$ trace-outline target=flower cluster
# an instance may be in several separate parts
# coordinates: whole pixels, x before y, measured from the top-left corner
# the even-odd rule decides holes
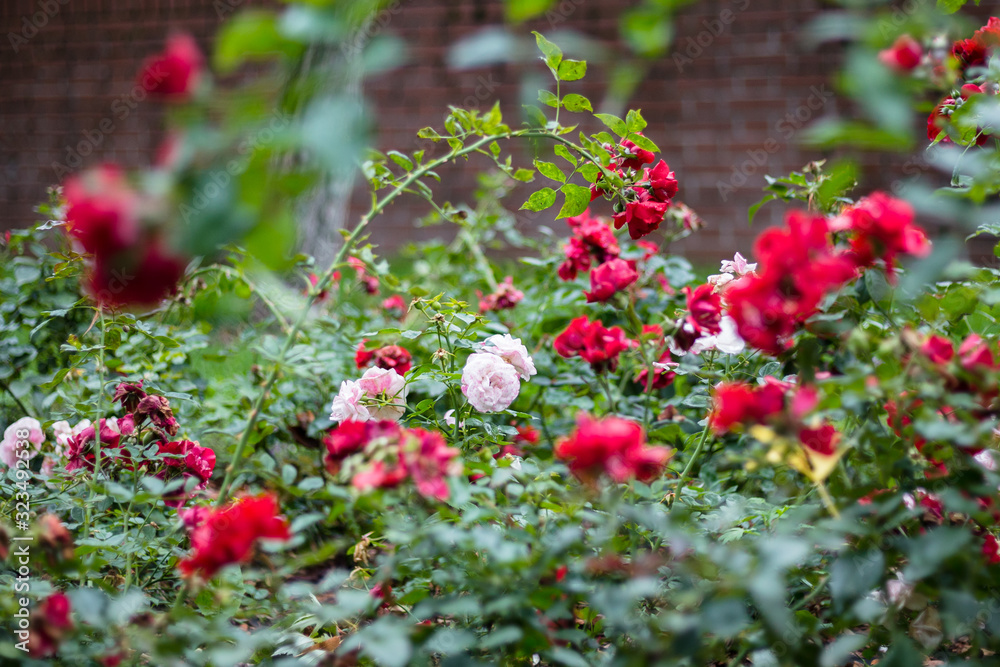
[[[394,370],[375,367],[369,369],[356,381],[342,381],[338,395],[334,398],[331,408],[331,419],[338,422],[349,420],[366,421],[371,419],[382,420],[399,420],[405,411],[406,391],[405,378]]]
[[[204,59],[196,42],[188,33],[178,33],[169,37],[163,52],[153,55],[146,60],[137,77],[137,83],[150,94],[171,101],[186,101],[193,95],[203,75]]]
[[[68,596],[61,592],[56,592],[43,599],[31,615],[28,637],[28,650],[31,657],[42,658],[53,656],[56,652],[61,642],[74,626],[71,616],[72,610],[72,605]]]
[[[788,215],[785,228],[769,228],[757,238],[755,253],[762,270],[746,274],[724,286],[729,316],[735,320],[738,334],[751,346],[771,354],[781,354],[790,344],[790,338],[802,324],[817,311],[822,299],[856,277],[860,270],[873,267],[879,259],[891,270],[898,254],[926,255],[931,248],[926,236],[914,222],[912,209],[905,203],[881,193],[876,193],[847,208],[833,220],[800,212],[793,212]],[[843,232],[849,240],[849,249],[837,248],[832,237],[833,232]]]
[[[506,409],[516,398],[520,391],[520,380],[529,381],[531,376],[537,372],[527,349],[519,339],[512,338],[509,334],[497,334],[487,339],[481,346],[479,351],[470,355],[463,370],[461,382],[461,389],[471,405],[480,412],[498,412]]]
[[[412,368],[412,357],[406,349],[396,345],[384,346],[371,351],[365,349],[366,339],[362,339],[356,350],[355,361],[358,370],[373,365],[378,368],[389,370],[394,370],[402,376]]]
[[[484,297],[481,292],[477,291],[477,295],[480,297],[479,308],[481,313],[511,309],[524,299],[524,293],[513,286],[513,276],[508,276],[499,284],[494,292]]]
[[[621,250],[611,226],[603,220],[592,216],[588,210],[578,216],[567,218],[567,223],[574,234],[564,247],[565,259],[558,268],[558,276],[565,281],[576,280],[577,274],[589,271],[592,265],[601,265],[608,261],[619,257]]]
[[[646,446],[644,429],[638,424],[615,416],[597,419],[582,413],[577,420],[577,427],[567,438],[557,443],[554,453],[557,458],[567,462],[570,471],[582,481],[594,484],[603,473],[616,482],[625,482],[634,478],[647,483],[661,474],[672,453],[668,448]]]
[[[228,565],[248,562],[258,541],[263,539],[272,540],[287,540],[291,537],[287,521],[279,515],[277,499],[271,493],[252,497],[242,497],[223,507],[210,509],[202,508],[188,510],[182,517],[189,529],[192,553],[177,564],[184,577],[199,576],[207,580]]]
[[[358,421],[348,420],[331,430],[323,439],[327,451],[323,461],[331,475],[345,474],[356,489],[363,491],[378,488],[393,488],[409,478],[422,496],[445,501],[449,496],[446,477],[462,474],[462,466],[458,450],[447,446],[441,434],[420,429],[406,429],[391,421]]]
[[[100,165],[68,179],[63,187],[66,204],[66,230],[93,259],[89,274],[88,288],[93,298],[103,305],[112,306],[154,304],[173,291],[189,260],[170,249],[161,228],[146,223],[158,204],[131,188],[120,169],[112,165]]]
[[[613,157],[609,169],[614,171],[628,186],[620,193],[612,195],[606,187],[602,174],[591,187],[592,200],[599,196],[614,197],[615,213],[613,217],[616,230],[626,225],[631,239],[638,239],[649,234],[658,228],[678,191],[678,183],[673,172],[662,159],[654,167],[645,167],[655,161],[654,153],[642,148],[629,139],[623,139],[616,148],[608,144],[604,147]]]
[[[595,372],[615,371],[620,353],[630,348],[632,343],[620,327],[605,328],[599,320],[591,321],[584,315],[572,320],[567,328],[554,339],[554,350],[565,359],[579,356],[590,363]]]

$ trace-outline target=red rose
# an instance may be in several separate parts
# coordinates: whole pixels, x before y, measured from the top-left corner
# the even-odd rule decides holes
[[[930,244],[923,230],[914,223],[914,211],[908,203],[881,192],[875,192],[844,210],[834,223],[837,230],[846,229],[851,237],[851,250],[854,260],[859,267],[868,267],[873,265],[876,259],[880,259],[889,267],[894,265],[896,256],[901,253],[922,257],[930,253]]]
[[[669,204],[654,200],[646,190],[641,188],[632,188],[636,198],[626,203],[624,211],[613,216],[615,228],[619,229],[624,225],[628,225],[629,235],[633,240],[641,238],[656,230],[662,221]]]
[[[177,34],[168,38],[164,51],[148,58],[138,76],[138,85],[151,94],[165,98],[184,101],[191,96],[200,79],[204,63],[202,55],[194,39],[189,34]]]
[[[641,169],[643,165],[652,163],[654,159],[653,153],[647,150],[640,148],[633,142],[627,139],[622,139],[619,145],[619,167],[622,169]]]
[[[59,644],[67,633],[73,628],[73,623],[71,618],[72,606],[68,597],[63,592],[56,592],[41,601],[31,616],[28,645],[29,654],[35,657],[48,657],[55,654]]]
[[[382,309],[385,310],[387,315],[400,319],[404,317],[407,311],[407,305],[402,296],[398,295],[395,295],[384,300],[381,305]]]
[[[595,302],[603,302],[612,298],[618,291],[623,290],[635,282],[639,278],[633,262],[617,258],[608,261],[593,270],[590,275],[591,285],[591,292],[584,292],[588,303]]]
[[[902,73],[911,71],[919,65],[923,53],[922,46],[911,35],[905,34],[897,39],[891,47],[880,51],[879,60],[889,68]]]
[[[480,312],[498,311],[508,309],[512,309],[522,300],[524,296],[523,292],[515,288],[513,284],[513,276],[507,276],[502,283],[499,284],[495,292],[481,299],[479,305]]]
[[[839,441],[840,435],[831,424],[825,424],[817,428],[802,428],[799,432],[799,438],[803,447],[816,453],[825,456],[833,456],[836,452],[836,448]]]
[[[132,249],[109,256],[97,255],[90,278],[89,289],[96,301],[105,306],[154,305],[170,294],[174,290],[186,267],[187,261],[168,252],[157,239],[150,239]]]
[[[669,204],[678,191],[678,183],[674,173],[669,167],[666,162],[661,159],[653,168],[645,170],[645,178],[649,183],[649,191],[652,197],[657,201]]]
[[[93,470],[96,458],[95,446],[97,429],[92,425],[69,439],[66,453],[68,461],[65,470],[70,471],[82,468]],[[106,462],[120,447],[120,435],[108,426],[105,419],[101,419],[99,425],[102,455],[102,462]],[[126,456],[128,452],[119,452]]]
[[[668,448],[646,446],[644,433],[641,425],[616,417],[609,417],[599,421],[587,415],[579,415],[576,430],[555,446],[555,456],[566,462],[571,472],[584,482],[594,483],[601,474],[606,474],[618,483],[634,478],[647,482],[659,476],[671,454]]]
[[[251,557],[256,544],[260,539],[287,540],[291,537],[287,521],[278,514],[277,498],[269,493],[254,497],[242,497],[223,507],[212,509],[203,522],[190,532],[192,551],[188,557],[180,561],[178,567],[186,578],[196,574],[208,580],[226,565],[247,562]]]
[[[714,286],[710,284],[702,284],[694,290],[687,286],[682,290],[686,296],[688,313],[687,320],[697,331],[711,335],[717,334],[721,332],[720,322],[722,314],[722,305],[721,296],[715,292]]]
[[[597,373],[617,368],[619,354],[631,345],[623,330],[617,327],[607,329],[598,321],[590,322],[585,315],[571,321],[570,325],[554,339],[554,348],[559,355],[568,358],[579,356],[589,363]]]
[[[357,348],[355,358],[356,365],[360,369],[373,363],[376,367],[388,370],[394,370],[402,376],[412,368],[412,356],[407,350],[397,345],[385,346],[372,351],[365,350],[364,346],[367,339],[363,339]]]
[[[168,400],[164,396],[149,395],[141,399],[132,415],[136,424],[140,425],[148,418],[154,426],[164,431],[171,436],[177,433],[178,425],[173,416]]]
[[[148,395],[142,389],[143,381],[141,380],[136,383],[120,383],[116,388],[113,398],[113,402],[119,402],[126,411],[131,413],[135,410],[141,400]]]
[[[944,365],[950,362],[954,356],[954,351],[952,343],[949,339],[936,335],[930,335],[921,346],[920,351],[933,363],[939,365]]]
[[[66,231],[80,242],[86,252],[97,255],[106,256],[126,249],[137,241],[139,234],[139,227],[135,217],[136,195],[127,184],[123,173],[116,165],[106,164],[88,170],[79,175],[70,177],[63,186],[67,205],[66,216]]]

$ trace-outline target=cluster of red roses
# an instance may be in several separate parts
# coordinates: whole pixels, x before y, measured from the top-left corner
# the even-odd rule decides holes
[[[288,522],[280,516],[277,499],[271,493],[257,496],[241,497],[225,506],[217,508],[200,507],[182,511],[181,518],[189,531],[192,553],[186,558],[179,561],[178,566],[185,578],[199,575],[204,579],[209,579],[225,566],[249,561],[257,542],[262,539],[275,540],[287,540],[291,537]]]
[[[102,419],[97,427],[91,425],[69,439],[67,450],[67,472],[79,469],[93,470],[96,462],[96,437],[100,436],[102,461],[114,461],[125,469],[148,468],[156,476],[167,482],[179,476],[185,479],[193,478],[197,480],[195,488],[186,491],[182,489],[164,500],[170,506],[179,507],[195,491],[205,488],[215,468],[216,456],[213,450],[188,440],[172,441],[179,428],[167,399],[162,396],[146,394],[140,383],[120,383],[116,389],[113,400],[121,404],[128,414],[114,421]],[[156,459],[136,463],[125,445],[126,440],[133,439],[137,444],[146,438],[142,430],[159,441]]]
[[[567,328],[554,339],[554,348],[559,355],[565,358],[579,356],[589,363],[597,374],[617,370],[619,354],[634,344],[620,327],[605,328],[599,320],[590,321],[585,315],[572,320]]]
[[[323,437],[327,452],[324,459],[329,474],[349,477],[353,486],[362,491],[378,488],[392,488],[410,477],[421,496],[444,501],[450,496],[446,478],[461,474],[463,467],[457,449],[448,447],[441,434],[420,429],[407,429],[390,420],[374,421],[345,420]]]
[[[586,294],[588,302],[607,301],[617,292],[626,288],[639,278],[634,262],[624,260],[619,257],[621,250],[611,226],[599,218],[592,217],[589,210],[578,216],[568,218],[567,221],[574,235],[564,247],[565,259],[558,269],[558,274],[561,279],[567,281],[574,280],[579,273],[589,271],[593,263],[596,267],[590,275],[591,291]]]
[[[412,368],[412,356],[406,349],[396,345],[384,346],[370,351],[365,348],[367,339],[362,339],[356,349],[355,362],[358,369],[362,369],[372,365],[379,368],[396,371],[399,375],[403,375]]]
[[[567,462],[570,471],[582,481],[593,485],[603,473],[616,482],[625,482],[634,478],[646,483],[661,475],[672,454],[669,448],[646,446],[644,429],[638,424],[615,416],[599,419],[583,414],[578,417],[576,429],[565,439],[557,443],[554,452],[556,457]]]
[[[771,354],[780,354],[790,346],[790,338],[816,311],[822,299],[858,276],[860,271],[875,266],[880,259],[889,270],[890,280],[895,259],[901,253],[924,257],[931,249],[924,231],[915,224],[912,206],[882,193],[875,193],[846,208],[836,218],[830,219],[795,211],[787,216],[785,228],[770,228],[759,236],[755,244],[755,254],[762,269],[728,283],[723,290],[729,314],[736,323],[738,333],[749,345]],[[844,233],[850,246],[842,249],[834,244],[833,233]]]
[[[763,384],[753,385],[743,382],[724,383],[715,388],[712,411],[709,416],[709,424],[717,434],[725,433],[737,425],[765,424],[793,434],[805,449],[822,456],[834,456],[841,435],[827,422],[816,424],[806,424],[805,417],[814,410],[818,402],[818,396],[814,388],[796,385],[767,375]]]
[[[175,288],[189,260],[184,254],[170,247],[163,219],[164,203],[156,197],[143,194],[129,185],[123,172],[115,165],[98,165],[70,178],[64,183],[66,230],[92,258],[87,287],[95,301],[107,306],[140,305],[155,304]],[[166,50],[148,60],[138,76],[139,83],[147,92],[168,100],[185,100],[191,95],[201,75],[203,60],[194,40],[185,34],[168,39]]]
[[[600,196],[613,197],[615,212],[613,217],[615,228],[620,229],[627,224],[631,239],[638,239],[649,234],[657,229],[678,190],[678,183],[673,172],[662,158],[652,169],[644,166],[654,162],[655,157],[652,152],[639,147],[631,140],[623,139],[616,148],[608,144],[604,147],[613,157],[608,169],[614,171],[627,185],[623,192],[612,194],[603,182],[603,173],[591,187],[591,201]]]
[[[930,141],[952,142],[958,135],[950,131],[952,115],[974,96],[986,93],[996,94],[996,84],[976,84],[988,63],[990,57],[1000,45],[1000,19],[993,17],[969,38],[955,41],[950,48],[951,63],[948,62],[948,54],[933,48],[929,50],[926,61],[929,65],[930,79],[954,91],[939,102],[927,119],[927,136]],[[924,59],[924,48],[911,35],[901,35],[891,47],[880,52],[879,59],[896,72],[909,73],[918,67]],[[981,147],[992,134],[988,128],[980,128],[972,140]],[[953,78],[952,71],[957,71],[958,81]]]

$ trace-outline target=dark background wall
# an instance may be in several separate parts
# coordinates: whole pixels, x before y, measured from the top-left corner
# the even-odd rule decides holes
[[[796,146],[802,127],[836,109],[829,80],[838,63],[836,47],[810,51],[798,40],[803,27],[820,8],[819,0],[705,0],[687,9],[678,20],[676,40],[671,54],[653,63],[628,105],[641,108],[650,125],[645,132],[658,143],[681,184],[680,198],[698,211],[709,226],[674,249],[711,263],[739,249],[746,253],[761,226],[780,220],[781,206],[765,207],[752,229],[746,224],[746,207],[760,198],[764,173],[783,174],[823,155]],[[159,50],[170,30],[189,30],[207,52],[227,10],[261,3],[250,0],[6,0],[0,4],[0,207],[0,227],[26,226],[38,217],[31,208],[46,197],[46,188],[61,180],[57,163],[71,170],[106,159],[132,167],[148,164],[163,133],[158,105],[142,100],[133,78],[143,58]],[[503,20],[499,0],[408,0],[386,17],[388,30],[408,44],[407,64],[367,82],[364,90],[377,114],[380,148],[408,151],[416,147],[415,132],[425,125],[440,125],[448,104],[477,104],[485,111],[496,99],[516,122],[524,76],[538,67],[505,64],[462,71],[446,66],[447,45]],[[610,62],[623,53],[618,44],[618,15],[629,3],[564,0],[554,14],[517,30],[576,31],[604,45]],[[401,242],[440,230],[413,230],[411,221],[427,211],[417,202],[399,202],[377,224],[373,238],[389,251]],[[474,186],[473,169],[463,165],[444,170],[440,197],[454,202],[469,201]],[[612,75],[610,66],[594,65],[579,91],[599,101]],[[891,180],[905,158],[869,158],[864,168],[882,185]],[[554,214],[523,219],[524,226],[551,223]],[[516,209],[522,201],[512,199],[509,208]]]

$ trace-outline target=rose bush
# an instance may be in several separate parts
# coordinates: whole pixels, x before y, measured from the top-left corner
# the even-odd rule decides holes
[[[535,41],[553,81],[518,125],[507,125],[498,105],[485,112],[453,108],[442,126],[420,131],[439,151],[361,151],[355,116],[304,84],[271,101],[294,119],[207,203],[203,188],[232,153],[251,113],[220,120],[209,101],[234,93],[217,88],[194,41],[179,35],[143,64],[139,80],[175,113],[169,144],[149,169],[133,175],[107,164],[68,179],[41,210],[48,222],[11,234],[2,247],[2,460],[0,542],[4,659],[25,664],[840,665],[991,664],[1000,648],[998,446],[1000,272],[957,259],[956,235],[996,233],[995,204],[996,19],[973,34],[942,33],[942,16],[918,14],[897,31],[858,35],[846,64],[847,93],[906,113],[827,121],[810,135],[817,145],[905,146],[919,136],[945,171],[948,185],[893,195],[866,187],[849,163],[812,163],[801,172],[770,180],[765,199],[788,207],[784,224],[760,232],[752,249],[704,268],[667,253],[668,244],[705,224],[682,200],[685,175],[672,172],[640,112],[593,114],[590,100],[569,91],[588,67],[539,34]],[[348,9],[314,2],[238,15],[224,28],[213,62],[223,75],[248,58],[289,68],[361,20]],[[358,156],[374,202],[325,268],[306,255],[286,253],[295,204],[322,173],[332,173]],[[389,264],[362,241],[384,208],[403,195],[427,200],[430,222],[456,226],[455,241],[416,246]],[[468,156],[487,167],[476,202],[454,206],[434,200],[435,168]],[[533,185],[523,208],[552,224],[522,236],[503,200],[514,181]],[[520,139],[543,148],[528,168],[507,152]],[[651,8],[626,20],[629,43],[657,50],[635,30],[635,16],[663,20]],[[914,113],[930,113],[928,133],[909,131]],[[491,260],[486,251],[503,246],[523,260]],[[837,18],[862,26],[872,16],[853,9]],[[933,233],[926,220],[958,221]]]

